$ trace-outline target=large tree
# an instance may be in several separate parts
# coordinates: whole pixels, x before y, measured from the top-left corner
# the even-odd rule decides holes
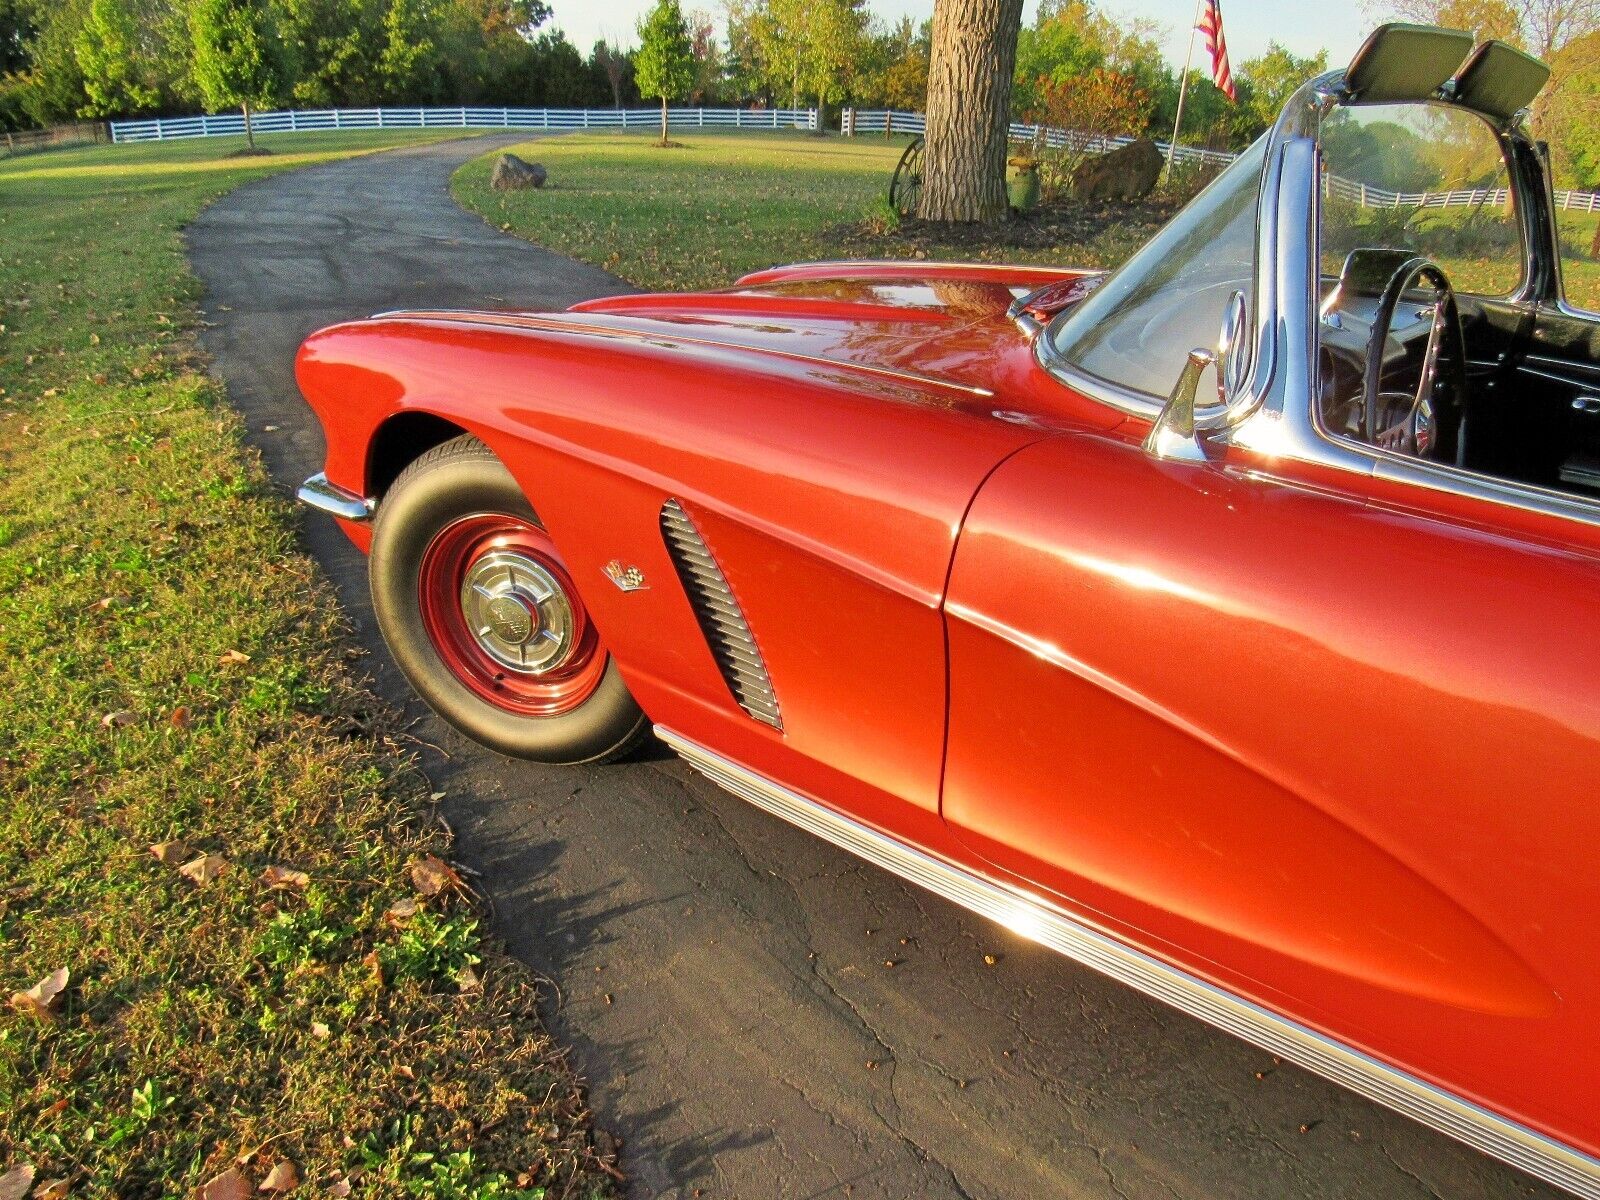
[[[639,22],[637,29],[641,44],[634,58],[636,82],[642,96],[661,99],[661,146],[669,144],[668,101],[685,96],[694,82],[695,66],[689,32],[678,0],[657,0],[656,6]]]
[[[924,175],[918,216],[932,221],[993,222],[1005,219],[1010,212],[1004,178],[1017,41],[1021,23],[1022,0],[935,0],[923,163]]]
[[[238,107],[242,109],[249,148],[255,151],[251,108],[272,104],[290,81],[291,73],[268,0],[196,0],[190,14],[194,79],[210,111]]]

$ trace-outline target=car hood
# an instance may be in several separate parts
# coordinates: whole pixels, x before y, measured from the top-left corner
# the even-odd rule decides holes
[[[838,262],[781,267],[746,276],[727,289],[707,292],[624,295],[580,303],[564,314],[573,319],[677,339],[744,348],[899,374],[1001,395],[1038,388],[1038,369],[1027,334],[1006,313],[1016,299],[1045,285],[1096,273],[1060,268],[906,262]]]

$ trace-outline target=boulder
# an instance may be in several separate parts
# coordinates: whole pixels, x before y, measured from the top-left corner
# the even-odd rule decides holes
[[[500,155],[493,167],[490,184],[493,190],[518,190],[528,188],[542,188],[547,180],[547,173],[543,165],[530,163],[513,154]]]
[[[1086,201],[1137,200],[1149,194],[1157,184],[1164,166],[1164,157],[1152,140],[1139,139],[1113,151],[1088,159],[1079,165],[1072,175],[1072,191],[1075,198]]]

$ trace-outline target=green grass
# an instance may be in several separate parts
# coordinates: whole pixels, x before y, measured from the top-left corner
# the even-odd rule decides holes
[[[603,1194],[610,1183],[588,1143],[581,1095],[539,1022],[528,974],[486,944],[471,899],[453,889],[418,897],[411,866],[449,848],[428,789],[374,700],[351,681],[349,643],[330,587],[296,545],[290,509],[276,497],[195,347],[197,286],[183,260],[180,229],[210,198],[265,173],[408,140],[397,134],[271,137],[271,158],[229,158],[237,143],[218,140],[42,153],[0,162],[0,845],[0,998],[63,968],[71,975],[49,1018],[0,1008],[0,1175],[24,1163],[83,1197],[183,1195],[236,1164],[251,1186],[286,1160],[315,1195],[346,1179],[356,1195],[448,1200]],[[197,886],[146,848],[176,838],[229,864],[221,877]],[[306,873],[278,890],[260,878],[269,866]],[[409,917],[390,908],[415,898],[422,907]]]
[[[451,189],[458,202],[499,228],[608,270],[644,288],[664,290],[723,286],[742,273],[785,262],[845,256],[928,257],[1098,266],[1116,264],[1150,232],[1113,229],[1084,242],[1040,248],[956,244],[934,230],[913,240],[872,232],[868,218],[883,218],[888,186],[907,139],[814,137],[796,133],[740,134],[674,130],[681,148],[662,149],[640,134],[575,135],[527,143],[511,150],[550,169],[550,185],[539,191],[495,192],[488,187],[495,153],[470,162],[457,170]]]
[[[551,184],[544,190],[496,193],[487,186],[495,154],[468,163],[458,170],[451,186],[457,200],[493,224],[654,289],[685,289],[724,283],[741,273],[781,260],[820,257],[829,252],[821,231],[834,224],[859,220],[876,192],[884,191],[905,141],[819,139],[800,134],[711,134],[675,130],[682,147],[664,150],[642,135],[574,135],[515,146],[511,151],[548,167]]]

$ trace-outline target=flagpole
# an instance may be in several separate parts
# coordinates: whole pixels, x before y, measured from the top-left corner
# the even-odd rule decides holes
[[[1193,52],[1201,9],[1206,0],[1197,0],[1195,10],[1191,24],[1190,37],[1184,66],[1180,81],[1180,88],[1172,136],[1169,145],[1165,170],[1165,176],[1170,179],[1176,151],[1186,95],[1187,77],[1191,69]]]

